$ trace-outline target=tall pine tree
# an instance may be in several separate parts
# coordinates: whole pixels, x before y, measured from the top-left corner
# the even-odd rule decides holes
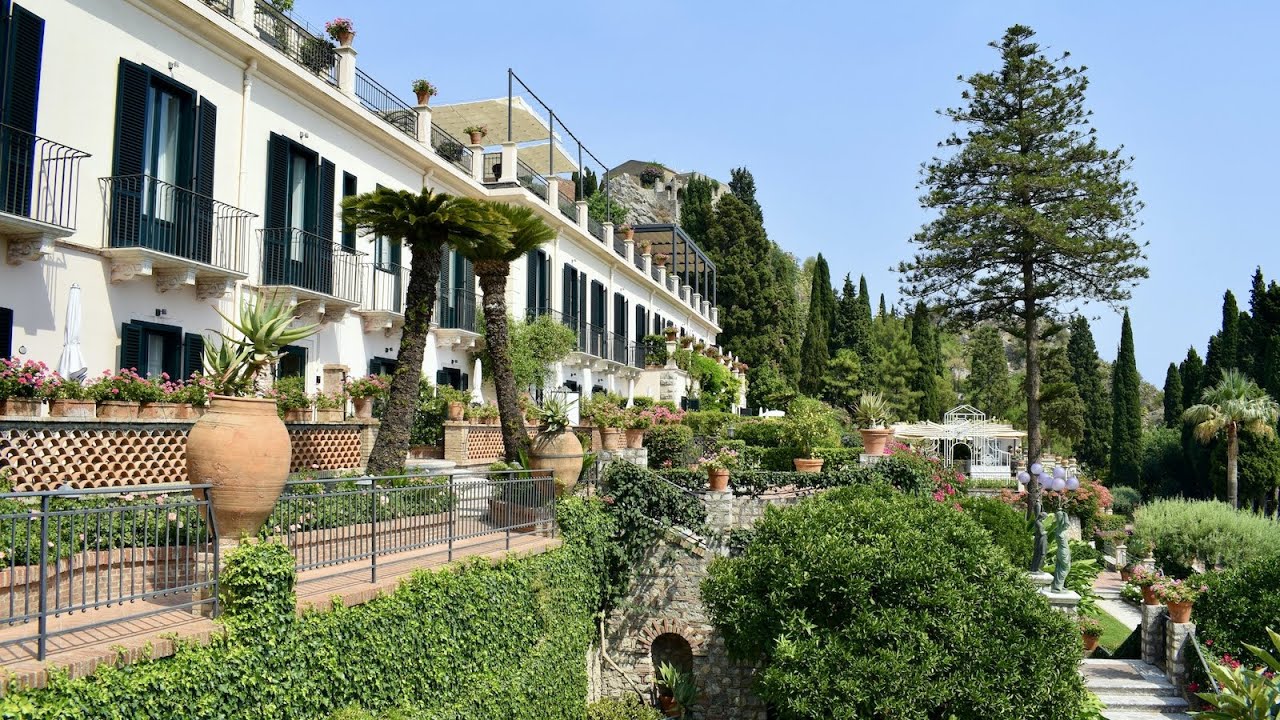
[[[1084,406],[1084,425],[1081,439],[1076,449],[1076,457],[1087,466],[1096,470],[1104,469],[1109,465],[1112,430],[1111,396],[1103,382],[1100,361],[1088,319],[1078,315],[1072,317],[1069,327],[1070,335],[1067,347],[1067,356],[1072,368],[1072,380]]]
[[[915,414],[918,419],[939,421],[946,410],[941,384],[938,380],[942,372],[942,362],[939,340],[928,309],[923,302],[918,302],[912,315],[911,330],[911,343],[920,362],[911,383],[912,389],[920,396],[916,406]]]
[[[863,367],[868,389],[883,396],[893,409],[895,418],[899,420],[914,420],[919,398],[911,383],[920,363],[911,342],[911,336],[903,319],[883,313],[873,324],[874,363],[869,367]]]
[[[1204,386],[1204,364],[1195,348],[1190,347],[1185,358],[1179,366],[1179,374],[1182,384],[1182,396],[1181,401],[1184,408],[1192,406],[1199,403],[1202,390]]]
[[[1163,403],[1164,413],[1163,418],[1165,426],[1171,428],[1179,428],[1183,422],[1182,415],[1184,407],[1183,402],[1183,390],[1181,377],[1176,363],[1170,363],[1167,370],[1163,391]]]
[[[1140,394],[1140,377],[1137,368],[1132,326],[1127,309],[1123,318],[1120,343],[1116,361],[1112,369],[1112,416],[1113,428],[1111,449],[1110,480],[1113,485],[1139,486],[1140,482],[1142,435],[1142,410]]]
[[[837,305],[836,316],[831,335],[830,351],[832,356],[840,349],[852,349],[853,342],[852,338],[856,331],[859,309],[859,300],[850,275],[846,274]]]
[[[732,169],[729,184],[730,192],[744,203],[759,223],[763,226],[763,215],[762,208],[756,197],[756,188],[753,176],[746,167]]]
[[[992,418],[1008,418],[1014,402],[1014,395],[1004,343],[999,330],[992,324],[983,324],[972,333],[968,346],[970,372],[965,382],[966,401]]]
[[[694,242],[705,249],[707,242],[707,234],[713,221],[714,212],[713,194],[718,182],[706,178],[695,176],[689,180],[685,188],[680,206],[680,214],[679,221],[681,226]]]
[[[800,388],[802,392],[816,397],[821,394],[830,356],[830,336],[836,310],[835,294],[831,284],[828,263],[819,252],[814,265],[810,297],[810,308],[800,358]]]

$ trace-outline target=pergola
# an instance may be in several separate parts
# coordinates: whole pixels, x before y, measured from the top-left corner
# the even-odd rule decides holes
[[[672,274],[680,278],[682,283],[690,286],[712,305],[716,305],[716,266],[678,224],[638,224],[634,228],[636,243],[647,242],[653,255],[661,253],[668,256]]]
[[[989,420],[985,414],[970,405],[961,405],[946,413],[941,424],[930,421],[915,423],[897,423],[893,428],[896,437],[903,440],[921,441],[927,447],[947,460],[964,462],[972,477],[1007,478],[1012,474],[1012,460],[1026,433],[1006,423]]]
[[[496,146],[503,142],[517,142],[517,157],[534,172],[544,176],[565,174],[577,171],[581,163],[577,150],[569,151],[564,147],[570,144],[576,148],[577,143],[570,143],[558,133],[553,133],[548,121],[536,112],[522,96],[505,97],[436,106],[432,108],[432,123],[455,138],[462,140],[468,139],[464,129],[473,126],[487,127],[489,133],[482,141],[489,146]]]

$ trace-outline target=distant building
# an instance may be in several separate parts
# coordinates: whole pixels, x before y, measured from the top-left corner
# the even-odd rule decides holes
[[[678,221],[680,213],[680,205],[689,182],[695,178],[709,180],[713,183],[713,203],[729,192],[728,185],[697,171],[679,172],[656,162],[636,160],[632,159],[620,164],[608,172],[607,178],[611,179],[624,175],[634,178],[642,189],[653,195],[649,203],[655,207],[655,214],[666,220],[673,222]]]

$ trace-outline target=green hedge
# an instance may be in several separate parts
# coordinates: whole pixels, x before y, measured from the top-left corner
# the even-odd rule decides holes
[[[627,695],[620,697],[606,697],[590,704],[587,708],[586,720],[662,720],[663,716],[657,709],[641,703],[635,695]]]
[[[1251,657],[1242,646],[1246,643],[1265,648],[1269,647],[1268,628],[1280,631],[1280,548],[1276,548],[1272,556],[1249,562],[1225,571],[1205,573],[1201,578],[1208,589],[1195,603],[1193,618],[1197,625],[1197,634],[1203,640],[1212,641],[1212,654],[1218,656],[1227,652],[1236,657]]]
[[[587,680],[583,658],[591,641],[612,522],[602,504],[574,499],[562,503],[560,516],[566,545],[546,554],[494,564],[479,560],[452,571],[418,572],[393,592],[359,606],[295,615],[292,560],[287,550],[271,543],[242,546],[226,556],[223,583],[226,633],[205,646],[182,645],[173,657],[115,668],[104,665],[91,677],[73,681],[53,673],[48,689],[13,691],[0,698],[0,718],[161,718],[319,719],[348,706],[367,708],[379,716],[396,707],[411,707],[414,717],[445,718],[467,717],[580,720],[586,713]]]
[[[741,417],[733,413],[714,411],[690,411],[685,414],[681,424],[690,428],[696,437],[720,437],[725,435],[727,426],[735,426],[735,438],[737,429],[736,425],[743,421]]]
[[[1005,552],[1015,567],[1024,568],[1029,566],[1033,550],[1033,535],[1025,515],[999,499],[977,496],[972,496],[961,499],[960,504],[965,513],[988,532],[996,546]]]
[[[1150,545],[1158,564],[1166,574],[1183,577],[1191,573],[1193,561],[1198,558],[1210,567],[1217,565],[1232,567],[1272,555],[1280,545],[1280,524],[1253,514],[1236,510],[1223,502],[1165,499],[1142,505],[1134,513],[1134,533],[1129,546]]]
[[[684,425],[662,425],[654,427],[647,431],[645,442],[648,452],[648,463],[651,468],[682,467],[694,462],[696,453],[693,446],[694,430]]]
[[[735,426],[735,437],[746,441],[748,445],[764,448],[777,448],[783,444],[782,434],[785,423],[781,418],[762,418],[744,422]]]

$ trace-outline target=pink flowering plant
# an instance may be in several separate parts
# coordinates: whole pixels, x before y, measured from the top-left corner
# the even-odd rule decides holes
[[[654,409],[642,409],[638,407],[627,408],[624,417],[624,427],[628,430],[634,430],[643,431],[651,429],[655,424],[653,413]]]
[[[164,397],[162,386],[138,374],[134,367],[113,372],[107,369],[102,375],[87,386],[88,395],[99,403],[109,401],[134,402],[158,402]],[[167,381],[168,377],[164,374],[161,381]]]
[[[1198,597],[1209,588],[1198,578],[1194,576],[1185,580],[1177,579],[1163,579],[1154,583],[1151,587],[1157,599],[1162,603],[1194,603]]]
[[[29,399],[41,399],[47,396],[44,386],[56,373],[52,373],[45,363],[15,358],[0,359],[0,401],[10,398]]]
[[[181,384],[181,388],[174,396],[173,402],[185,403],[198,407],[203,407],[207,405],[215,390],[214,382],[208,377],[198,372],[193,374],[186,382]]]
[[[739,453],[735,450],[723,447],[720,447],[702,456],[698,463],[698,468],[709,470],[732,470],[738,467],[740,462]]]
[[[348,379],[346,386],[346,394],[353,399],[362,399],[386,397],[390,388],[390,382],[388,377],[384,375],[370,375],[365,377],[353,379]]]
[[[1163,574],[1158,571],[1149,570],[1144,566],[1136,566],[1132,573],[1130,583],[1140,588],[1144,588],[1153,587],[1164,580]]]
[[[353,22],[350,18],[337,17],[325,23],[325,29],[327,34],[334,40],[339,40],[342,35],[347,34],[355,34]]]

